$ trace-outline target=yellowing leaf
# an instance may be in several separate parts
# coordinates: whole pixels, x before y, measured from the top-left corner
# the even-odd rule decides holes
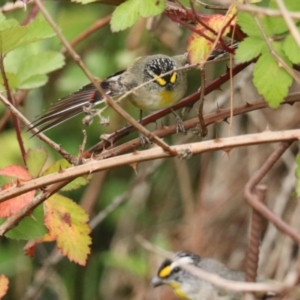
[[[0,278],[0,299],[4,296],[6,295],[9,285],[9,281],[7,277],[3,275],[1,275]]]
[[[208,26],[206,27],[199,23],[195,27],[195,31],[189,36],[187,50],[189,56],[189,60],[191,64],[197,63],[201,63],[205,62],[208,57],[213,50],[216,43],[215,42],[219,34],[219,38],[222,38],[226,36],[230,30],[230,26],[234,26],[236,19],[234,16],[236,13],[236,8],[233,6],[231,6],[230,10],[225,16],[218,14],[216,14],[204,17],[201,20]]]
[[[44,204],[45,212],[45,224],[49,231],[49,235],[56,240],[57,246],[61,251],[63,255],[68,257],[70,260],[85,266],[87,257],[90,252],[91,239],[89,235],[91,230],[87,223],[88,221],[88,216],[84,210],[74,202],[68,198],[57,194],[55,194],[48,199]]]
[[[66,169],[72,167],[72,166],[68,161],[64,159],[60,159],[51,165],[48,169],[43,172],[43,176],[57,172],[62,172]],[[63,191],[68,191],[77,189],[81,186],[83,186],[87,184],[90,176],[81,176],[83,177],[78,177],[68,184],[61,189]]]

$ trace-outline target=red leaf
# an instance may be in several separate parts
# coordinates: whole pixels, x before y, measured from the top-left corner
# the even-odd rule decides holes
[[[10,199],[1,203],[0,204],[0,217],[8,217],[15,213],[21,209],[28,203],[32,200],[35,194],[35,191],[30,191],[28,192],[20,195],[16,197]],[[9,188],[16,185],[13,183],[9,183],[3,186],[2,185],[2,190],[8,189]]]
[[[24,167],[16,165],[13,165],[5,167],[2,169],[0,169],[0,175],[10,177],[16,178],[20,180],[27,181],[32,179],[31,175],[29,173]]]

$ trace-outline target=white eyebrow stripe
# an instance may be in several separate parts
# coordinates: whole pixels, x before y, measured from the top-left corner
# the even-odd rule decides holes
[[[193,264],[193,260],[189,256],[185,256],[185,257],[180,258],[172,263],[170,266],[170,267],[172,271],[175,267],[179,267],[183,265],[189,264]]]

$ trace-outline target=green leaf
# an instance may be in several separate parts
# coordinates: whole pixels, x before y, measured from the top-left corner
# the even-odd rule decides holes
[[[38,177],[40,173],[46,162],[48,155],[44,148],[40,147],[36,149],[29,149],[26,154],[26,164],[29,172],[32,177],[34,178]]]
[[[238,23],[241,27],[243,32],[245,32],[248,36],[263,38],[262,34],[253,17],[252,14],[243,12],[242,13],[238,13]],[[264,16],[257,16],[258,20],[261,25],[262,28],[267,36],[272,36],[272,32],[273,33],[269,18]]]
[[[10,20],[6,20],[2,22],[1,21],[0,19],[0,31],[13,27],[18,26],[18,24],[17,20],[13,19],[8,19]]]
[[[25,79],[37,74],[46,74],[60,68],[64,65],[64,56],[60,53],[52,51],[48,51],[46,52],[42,52],[35,55],[26,59],[21,65],[19,69],[19,76],[23,79]]]
[[[6,72],[6,77],[7,77],[10,88],[13,89],[17,88],[19,83],[19,79],[17,75],[13,73]],[[0,75],[0,85],[1,89],[4,89],[3,84],[3,79]]]
[[[162,13],[164,11],[165,7],[165,0],[142,0],[144,1],[140,1],[140,7],[139,12],[141,16],[145,18],[153,16],[155,16]]]
[[[21,89],[29,89],[36,88],[42,86],[46,84],[48,80],[48,77],[45,75],[34,75],[29,78],[28,78],[22,82],[23,83],[18,84],[18,88]]]
[[[258,27],[257,26],[253,17],[250,13],[243,12],[239,12],[238,15],[237,19],[238,21],[238,25],[240,25],[243,32],[247,34],[249,36],[253,36],[257,37],[262,38],[262,35]]]
[[[255,65],[253,73],[253,81],[258,91],[265,99],[268,103],[271,108],[277,108],[284,99],[288,94],[288,89],[291,85],[294,79],[287,72],[284,68],[279,66],[279,64],[272,54],[267,52],[262,54]]]
[[[300,62],[300,50],[292,35],[288,35],[286,39],[284,40],[283,45],[283,50],[285,54],[288,58],[293,64],[299,64]]]
[[[286,23],[286,22],[282,16],[278,17],[268,17],[269,20],[274,34],[281,34],[289,31],[289,29]],[[300,11],[300,1],[290,0],[285,0],[284,3],[285,6],[288,11],[292,11],[296,12]],[[278,10],[279,9],[276,1],[270,1],[270,3],[269,8]]]
[[[33,212],[30,216],[27,216],[18,223],[18,225],[6,233],[5,236],[12,239],[23,240],[30,240],[40,238],[44,236],[47,232],[48,231],[46,227],[44,225],[44,215],[43,206],[39,205]],[[4,220],[3,221],[1,220],[3,224]]]
[[[72,166],[68,161],[64,159],[60,159],[53,164],[44,172],[43,171],[43,176],[57,172],[61,172],[65,169],[72,167]],[[61,189],[63,191],[68,191],[77,189],[81,186],[83,186],[87,184],[89,180],[90,177],[89,176],[87,177],[78,177],[68,184]]]
[[[6,54],[14,49],[28,44],[37,41],[53,36],[55,33],[46,21],[36,20],[25,26],[19,26],[19,25],[5,29],[0,31],[0,53]]]
[[[16,48],[22,45],[22,41],[23,37],[27,34],[28,30],[26,27],[22,27],[18,25],[19,26],[9,28],[4,30],[0,30],[0,52],[4,54],[6,54]]]
[[[48,51],[46,52],[42,52],[27,58],[25,61],[24,59],[21,65],[20,63],[18,75],[20,78],[20,88],[28,89],[38,87],[42,85],[47,81],[47,76],[43,75],[60,68],[64,65],[64,56],[60,53],[52,51]]]
[[[112,15],[112,18],[110,22],[112,31],[117,32],[125,29],[130,27],[137,21],[139,14],[139,12],[140,0],[127,0],[127,1],[118,6],[115,10]]]
[[[266,41],[258,37],[248,37],[243,40],[238,47],[238,48],[235,53],[235,59],[237,63],[243,63],[251,60],[257,57],[261,54],[262,50],[266,45]]]
[[[16,76],[11,78],[15,81],[9,82],[11,88],[21,88],[28,89],[38,87],[46,83],[48,78],[45,74],[61,67],[64,63],[64,58],[62,54],[53,51],[39,52],[37,51],[41,51],[38,42],[33,44],[27,45],[14,50],[8,53],[4,59],[4,66],[7,74],[11,73]],[[1,84],[1,77],[0,82]]]

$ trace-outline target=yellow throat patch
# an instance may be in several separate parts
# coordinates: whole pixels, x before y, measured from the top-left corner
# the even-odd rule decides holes
[[[177,283],[171,283],[169,284],[170,286],[173,290],[177,297],[178,297],[183,300],[190,300],[186,295],[180,288],[180,285]]]
[[[165,107],[170,106],[173,104],[175,104],[176,100],[174,97],[174,91],[164,90],[160,92],[161,99],[159,103],[160,108],[161,107]]]

